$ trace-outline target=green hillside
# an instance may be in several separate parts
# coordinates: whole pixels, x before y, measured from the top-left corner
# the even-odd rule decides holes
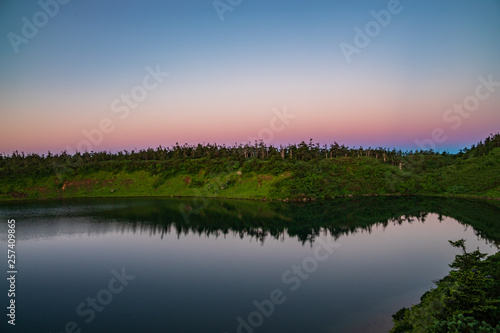
[[[350,148],[336,144],[328,147],[306,142],[279,148],[260,144],[230,147],[214,145],[180,146],[110,154],[106,152],[68,154],[26,155],[16,152],[8,156],[0,156],[0,200],[24,199],[38,199],[62,197],[155,196],[182,196],[290,200],[314,200],[341,196],[414,194],[500,198],[500,134],[495,134],[468,149],[461,150],[458,154],[439,153],[431,151],[410,151],[405,152],[380,148]]]

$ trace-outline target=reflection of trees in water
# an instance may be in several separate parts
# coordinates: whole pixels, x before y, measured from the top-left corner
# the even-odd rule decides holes
[[[392,197],[380,196],[376,197],[343,198],[325,201],[306,203],[290,203],[229,200],[208,200],[206,205],[199,209],[193,208],[193,213],[186,220],[179,209],[180,204],[188,207],[193,201],[189,199],[129,199],[128,205],[121,205],[117,207],[89,213],[93,216],[98,216],[100,221],[120,221],[124,230],[162,236],[175,232],[178,236],[190,234],[218,237],[229,235],[254,238],[263,243],[267,237],[282,239],[286,236],[296,238],[304,244],[312,241],[322,233],[328,232],[335,238],[345,235],[361,232],[371,233],[374,227],[386,227],[391,224],[414,223],[424,223],[429,213],[437,213],[441,222],[444,216],[450,217],[465,225],[471,225],[477,235],[500,246],[500,226],[497,221],[500,214],[500,202],[433,197]]]

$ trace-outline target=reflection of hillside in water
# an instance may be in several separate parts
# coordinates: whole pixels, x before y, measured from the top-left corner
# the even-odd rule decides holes
[[[92,234],[115,232],[147,233],[162,236],[166,233],[175,233],[180,236],[190,233],[216,237],[231,234],[255,238],[262,242],[268,237],[279,239],[285,236],[296,238],[303,243],[311,242],[321,233],[327,231],[335,238],[362,231],[370,233],[373,227],[384,227],[393,224],[424,222],[429,213],[438,214],[441,221],[443,216],[452,217],[461,224],[473,226],[477,235],[495,244],[500,246],[500,226],[497,221],[500,214],[500,202],[432,197],[379,197],[339,198],[334,200],[308,203],[290,203],[232,200],[184,199],[145,199],[141,198],[101,199],[84,199],[35,203],[26,213],[24,206],[13,206],[3,205],[0,210],[8,209],[13,216],[25,215],[18,220],[27,220],[20,227],[25,230],[24,237],[28,238],[32,235],[43,238],[69,232],[79,236],[89,232],[85,224],[92,223]]]

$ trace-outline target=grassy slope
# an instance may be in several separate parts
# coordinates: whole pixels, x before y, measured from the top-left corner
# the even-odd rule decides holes
[[[40,177],[23,175],[1,180],[0,185],[0,200],[19,199],[23,198],[38,199],[61,197],[186,196],[260,199],[289,199],[293,200],[316,199],[350,195],[418,194],[433,195],[475,196],[500,198],[500,148],[496,148],[487,155],[473,158],[459,160],[453,164],[440,166],[440,156],[429,158],[422,164],[409,161],[401,170],[397,167],[369,157],[345,157],[318,160],[289,162],[278,160],[262,161],[250,160],[236,167],[229,161],[217,161],[217,167],[210,166],[206,160],[194,160],[184,162],[178,165],[178,170],[167,169],[141,168],[134,170],[118,167],[105,172],[105,167],[79,172],[72,172],[60,180],[55,175]],[[162,166],[158,163],[151,166]]]
[[[280,176],[264,175],[251,175],[243,177],[236,174],[224,174],[204,179],[204,184],[193,186],[193,179],[200,176],[185,174],[172,176],[162,181],[160,185],[156,184],[157,176],[143,171],[127,172],[123,171],[116,173],[99,171],[81,175],[76,175],[61,184],[56,182],[53,177],[47,177],[34,181],[30,179],[19,181],[14,188],[6,184],[1,185],[2,192],[0,199],[4,200],[25,198],[32,199],[41,199],[63,197],[117,197],[140,196],[185,196],[238,198],[258,199],[270,198],[269,194],[272,186]],[[232,183],[227,185],[231,178]]]
[[[495,148],[487,155],[475,158],[471,158],[459,161],[443,169],[441,173],[441,184],[449,192],[459,194],[475,193],[484,195],[490,197],[500,198],[500,148]]]

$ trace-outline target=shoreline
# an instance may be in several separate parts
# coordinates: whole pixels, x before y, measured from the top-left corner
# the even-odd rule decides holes
[[[430,194],[420,193],[410,194],[395,193],[393,194],[352,194],[321,198],[301,198],[291,199],[287,198],[283,199],[269,198],[233,197],[217,196],[204,196],[160,195],[109,195],[105,196],[101,195],[91,196],[60,196],[40,198],[31,198],[27,197],[19,198],[14,197],[8,198],[0,198],[0,203],[11,202],[36,202],[52,200],[77,199],[88,199],[127,198],[137,198],[144,199],[148,198],[155,199],[207,199],[230,200],[244,200],[270,202],[296,202],[328,201],[340,198],[374,197],[380,196],[393,197],[403,197],[407,196],[416,197],[434,197],[449,198],[464,199],[481,200],[500,201],[500,197],[495,197],[480,195],[467,195],[445,194]]]

